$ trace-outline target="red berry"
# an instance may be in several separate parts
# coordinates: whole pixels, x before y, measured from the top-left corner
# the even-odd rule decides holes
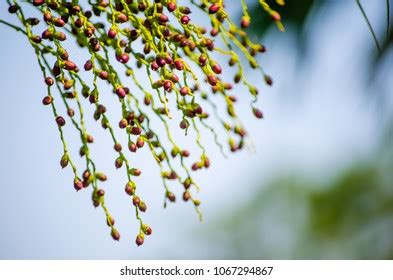
[[[201,66],[205,66],[207,62],[207,56],[203,54],[201,55],[200,55],[199,59],[199,63]]]
[[[220,6],[216,3],[212,4],[209,8],[209,12],[210,14],[214,14],[217,13],[220,8]]]
[[[112,228],[111,235],[114,240],[118,241],[120,239],[120,235],[118,231],[114,228]]]
[[[189,157],[190,153],[188,150],[183,150],[182,152],[182,156],[185,157]]]
[[[136,152],[137,151],[137,147],[135,143],[130,143],[129,146],[129,150],[132,152]]]
[[[132,126],[130,133],[134,135],[140,135],[142,132],[142,128],[140,127],[134,126],[133,128]]]
[[[92,69],[93,65],[91,60],[87,60],[84,65],[84,69],[87,71],[90,71]]]
[[[119,60],[120,62],[124,64],[128,62],[129,60],[129,55],[126,53],[124,53],[120,55]]]
[[[138,206],[140,202],[140,198],[137,196],[135,196],[132,201],[133,201],[133,204],[134,206]]]
[[[250,19],[245,17],[244,16],[241,20],[241,27],[244,29],[249,27],[250,23]]]
[[[122,150],[122,145],[120,143],[116,143],[114,146],[114,150],[117,152],[121,152]]]
[[[160,67],[164,67],[166,63],[166,62],[165,58],[161,57],[157,57],[156,60],[157,65]]]
[[[189,94],[190,93],[190,89],[187,87],[182,87],[180,90],[180,94],[183,96],[185,96]]]
[[[53,35],[53,33],[48,29],[46,29],[46,31],[45,29],[41,35],[42,38],[44,39],[48,39],[52,37]]]
[[[119,127],[122,129],[126,128],[128,124],[128,121],[125,119],[121,119],[119,123]]]
[[[188,201],[191,197],[190,192],[189,191],[185,191],[183,194],[183,199],[184,201]]]
[[[173,12],[176,8],[176,4],[172,2],[170,2],[169,4],[168,2],[167,8],[169,12]]]
[[[170,92],[172,90],[172,86],[173,86],[172,82],[168,80],[165,80],[164,85],[163,84],[165,91]]]
[[[180,71],[184,69],[184,68],[183,64],[181,60],[177,60],[176,59],[175,64],[176,69]]]
[[[147,208],[147,205],[142,201],[141,201],[138,207],[141,212],[146,212]]]
[[[264,79],[267,85],[271,86],[273,83],[273,82],[270,76],[265,74],[264,77]]]
[[[270,14],[272,18],[274,21],[280,21],[281,19],[281,17],[279,13],[275,11],[274,11]]]
[[[125,187],[125,192],[129,195],[133,195],[135,192],[135,188],[131,183],[127,183]]]
[[[76,191],[78,191],[82,189],[83,187],[83,182],[81,180],[77,179],[75,179],[74,182],[74,187]]]
[[[207,77],[208,82],[211,86],[215,86],[217,83],[217,79],[213,74],[209,74]]]
[[[50,105],[52,103],[53,99],[51,96],[45,96],[42,101],[43,104],[46,105]]]
[[[106,71],[102,71],[99,73],[99,77],[104,80],[107,80],[108,76],[108,72]]]
[[[145,231],[144,231],[146,235],[151,235],[152,233],[152,229],[150,227],[146,227]]]
[[[193,111],[197,114],[202,114],[203,112],[203,111],[202,107],[198,105],[198,107]]]
[[[164,14],[160,14],[158,18],[158,19],[160,23],[164,23],[168,22],[168,16],[167,16]]]
[[[57,116],[55,120],[57,121],[55,122],[59,125],[57,126],[64,126],[66,123],[65,119],[63,117],[59,116]]]
[[[48,23],[49,22],[52,20],[52,16],[50,12],[45,12],[43,16],[44,21]]]
[[[165,58],[165,60],[166,64],[171,65],[173,64],[173,60],[171,56],[169,55],[168,54]]]
[[[127,15],[123,13],[119,13],[117,17],[117,20],[121,23],[127,22],[128,21],[128,17]]]
[[[217,36],[217,35],[219,32],[219,30],[215,28],[213,28],[210,33],[212,37],[213,35],[213,37]]]
[[[119,159],[118,157],[115,161],[115,167],[118,169],[122,167],[123,163],[123,159],[119,157]]]
[[[169,200],[169,201],[174,202],[176,201],[176,197],[173,193],[169,192],[168,191],[166,195]]]
[[[132,172],[131,172],[133,176],[140,176],[142,172],[141,171],[140,169],[132,169]]]
[[[186,129],[188,126],[188,122],[186,120],[182,120],[180,123],[180,128],[182,129]]]
[[[48,86],[52,86],[54,83],[54,82],[53,78],[49,77],[48,76],[45,80],[45,82]]]
[[[185,15],[181,17],[181,23],[185,25],[187,25],[189,23],[190,19],[187,15]]]
[[[192,166],[192,170],[195,171],[199,169],[199,167],[197,163],[194,163]]]
[[[120,87],[116,89],[116,94],[117,94],[119,98],[123,99],[126,95],[126,90],[125,92],[124,88]]]
[[[153,71],[157,71],[159,68],[159,66],[156,61],[153,61],[151,64],[151,68]]]
[[[33,0],[33,5],[35,6],[39,6],[45,3],[45,0]]]
[[[220,66],[219,65],[215,63],[214,65],[213,63],[212,70],[217,74],[221,74],[222,70]]]
[[[144,239],[142,235],[140,233],[137,237],[135,243],[136,241],[137,246],[141,246],[144,242]]]
[[[254,115],[259,119],[262,119],[263,118],[263,114],[262,111],[258,110],[260,109],[254,108],[253,107],[253,111]]]
[[[64,67],[65,69],[70,71],[74,71],[77,67],[74,62],[73,62],[69,60],[68,60],[64,62]]]
[[[55,26],[59,27],[63,27],[65,24],[64,20],[61,18],[56,18],[54,23],[55,25]]]
[[[114,38],[116,37],[117,33],[117,31],[116,30],[111,28],[112,29],[109,29],[108,33],[108,37],[113,39]]]
[[[144,146],[144,142],[143,139],[139,137],[137,140],[136,144],[138,148],[142,148]]]

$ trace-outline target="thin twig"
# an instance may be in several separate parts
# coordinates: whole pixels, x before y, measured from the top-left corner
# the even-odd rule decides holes
[[[4,23],[3,24],[8,26],[12,28],[17,31],[21,32],[25,35],[27,35],[27,33],[21,28],[17,26],[7,22],[4,20],[0,19],[0,23]]]
[[[389,37],[390,29],[390,0],[386,0],[386,10],[387,24],[386,35],[387,39]]]
[[[376,35],[372,26],[361,4],[359,0],[356,0],[356,2],[364,18],[365,19],[369,29],[373,37],[373,38],[378,50],[378,53],[381,54],[381,48],[376,36]]]

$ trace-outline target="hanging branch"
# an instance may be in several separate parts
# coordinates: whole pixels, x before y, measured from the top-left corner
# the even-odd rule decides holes
[[[200,217],[199,206],[201,202],[194,195],[201,189],[191,175],[198,170],[210,167],[210,161],[205,145],[205,133],[211,133],[221,152],[225,154],[222,137],[229,143],[227,150],[234,152],[243,149],[247,132],[236,112],[237,99],[248,98],[242,90],[247,89],[250,94],[251,113],[261,120],[263,112],[256,107],[259,90],[247,80],[243,70],[248,66],[261,72],[266,85],[272,85],[272,79],[266,74],[257,60],[255,55],[267,51],[263,45],[252,42],[245,32],[251,21],[245,0],[240,3],[244,13],[239,26],[233,22],[225,9],[224,0],[190,0],[190,6],[178,6],[175,0],[89,0],[83,8],[79,1],[45,0],[20,1],[7,0],[10,12],[19,20],[19,26],[0,19],[2,23],[25,36],[35,52],[47,90],[41,103],[51,108],[58,128],[63,149],[60,164],[62,168],[71,167],[74,175],[73,184],[76,191],[83,191],[92,186],[92,201],[94,206],[103,208],[112,239],[119,240],[121,235],[114,226],[115,221],[105,204],[105,191],[101,187],[108,177],[100,171],[90,148],[94,140],[85,121],[85,109],[90,106],[94,108],[93,117],[112,138],[116,158],[114,164],[117,169],[124,169],[126,174],[125,193],[129,196],[139,228],[135,241],[138,246],[143,244],[146,236],[152,233],[151,227],[143,222],[142,217],[147,208],[146,202],[139,196],[135,177],[143,175],[132,155],[145,147],[157,162],[164,187],[164,206],[176,200],[176,191],[171,190],[171,181],[183,185],[182,200],[191,202]],[[170,125],[175,121],[188,137],[194,137],[194,143],[201,153],[189,163],[190,152],[178,144]],[[63,128],[70,124],[80,140],[79,154],[85,161],[82,167],[77,165],[67,147],[67,136]],[[72,50],[66,50],[65,41],[76,42],[77,46],[87,51],[85,61],[74,62]],[[229,67],[236,66],[237,72],[233,78],[235,85],[225,79],[223,67],[216,61],[220,58],[227,59]],[[102,95],[107,94],[99,84],[100,80],[106,82],[118,104],[109,108],[102,101]],[[271,9],[266,1],[258,0],[267,15],[283,30],[279,13]],[[195,6],[206,18],[207,28],[194,23],[191,14]],[[108,109],[121,111],[121,118],[117,120],[110,119],[107,113]],[[120,128],[127,138],[126,146],[120,141],[114,123]],[[91,73],[91,81],[81,78],[80,71]],[[150,84],[142,84],[137,75],[145,75]],[[24,15],[38,13],[41,19]],[[220,133],[215,125],[221,125],[225,134]],[[65,112],[61,112],[58,103],[64,104]],[[220,108],[226,109],[228,115],[220,114]],[[222,42],[224,47],[216,48],[216,42]],[[214,109],[211,117],[208,111],[210,107]],[[276,1],[282,5],[284,1]],[[154,117],[159,123],[153,122]]]

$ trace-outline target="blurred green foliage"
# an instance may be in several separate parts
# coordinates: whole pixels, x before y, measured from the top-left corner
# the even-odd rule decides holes
[[[224,249],[220,258],[250,259],[393,259],[393,140],[392,125],[388,125],[385,130],[387,132],[377,151],[374,155],[343,170],[323,183],[310,179],[309,174],[296,174],[280,176],[268,184],[261,184],[247,201],[218,219],[216,230],[231,233],[224,234],[217,240]],[[284,24],[290,32],[296,32],[300,46],[304,43],[303,33],[308,17],[328,1],[303,0],[305,1],[286,1],[286,7],[273,6],[282,16]],[[390,50],[393,42],[393,27],[381,45],[383,50],[379,56],[376,50],[358,49],[359,54],[375,58],[368,69],[371,76],[376,73],[379,66]],[[257,16],[261,11],[257,3],[250,10],[253,20],[249,31],[256,36],[262,37],[273,24],[269,18]],[[368,32],[366,22],[359,22],[359,28],[364,28],[364,32]],[[378,26],[386,31],[386,25]],[[305,62],[308,55],[302,53]],[[374,43],[370,34],[370,44]]]
[[[297,259],[345,259],[349,258],[358,259],[389,259],[393,257],[393,190],[392,153],[385,150],[382,154],[378,154],[375,159],[367,160],[345,170],[334,179],[324,184],[313,181],[299,174],[281,177],[266,185],[260,187],[246,203],[225,216],[220,224],[220,228],[231,233],[220,241],[225,243],[224,247],[228,250],[223,254],[229,258],[237,258],[268,259],[272,258]]]

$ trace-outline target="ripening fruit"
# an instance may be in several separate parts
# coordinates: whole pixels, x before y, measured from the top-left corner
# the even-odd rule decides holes
[[[65,125],[66,123],[65,119],[61,116],[57,116],[55,120],[56,120],[56,123],[59,124],[57,125],[61,127]]]
[[[254,108],[253,107],[253,111],[254,115],[259,119],[262,119],[263,118],[263,114],[262,111],[258,110],[260,109]]]
[[[92,61],[91,60],[87,60],[84,65],[84,68],[86,71],[90,71],[93,67]]]
[[[175,60],[175,66],[177,70],[182,71],[184,68],[183,62],[180,60]]]
[[[137,246],[141,246],[144,242],[144,236],[142,234],[138,234],[136,238],[136,239],[135,243],[136,241]]]
[[[171,192],[167,192],[166,197],[167,197],[169,201],[174,202],[176,201],[176,196]]]
[[[15,4],[10,6],[9,7],[8,9],[9,13],[13,14],[17,12],[19,9],[19,5]]]
[[[169,2],[167,6],[169,12],[172,12],[176,10],[176,4],[173,2]]]
[[[64,62],[64,67],[66,70],[73,71],[77,68],[76,67],[75,63],[69,60],[68,60]]]
[[[222,70],[220,66],[216,63],[212,65],[212,70],[217,74],[221,74],[222,72]]]
[[[112,238],[117,241],[119,241],[120,237],[120,233],[114,228],[112,228],[111,233]]]
[[[268,75],[265,74],[264,77],[264,79],[267,85],[271,86],[273,83],[272,78]]]
[[[165,91],[170,92],[172,89],[172,85],[173,87],[172,81],[166,80],[165,82],[164,80],[164,84],[163,86],[165,90]]]
[[[190,22],[190,18],[186,15],[185,15],[181,17],[181,23],[185,25],[186,25]]]
[[[80,182],[80,179],[75,179],[74,182],[74,187],[76,191],[78,191],[82,189],[83,188],[83,184],[81,180]]]
[[[272,19],[275,21],[280,21],[281,19],[281,17],[279,13],[275,11],[274,10],[271,14]]]
[[[117,31],[116,30],[111,28],[112,29],[109,29],[108,33],[108,37],[113,39],[114,38],[117,36]]]
[[[207,57],[205,54],[201,54],[199,57],[199,64],[202,66],[206,65],[207,63],[208,58]]]
[[[250,24],[250,19],[246,17],[243,17],[241,20],[241,27],[244,29],[248,28]]]
[[[115,224],[115,221],[113,217],[112,216],[108,216],[107,219],[107,225],[111,227],[112,226]]]
[[[33,0],[33,5],[35,6],[39,6],[45,3],[45,0]]]
[[[184,129],[188,128],[189,125],[187,121],[186,120],[182,120],[180,123],[180,128],[182,129]]]
[[[212,86],[215,86],[217,83],[217,79],[213,74],[209,74],[207,77],[207,79],[208,83]]]
[[[179,92],[180,92],[181,95],[184,96],[188,95],[190,93],[190,89],[187,87],[182,87]]]
[[[99,189],[98,191],[97,189],[97,194],[99,197],[103,197],[105,195],[105,191],[103,189]]]
[[[147,226],[145,226],[147,227],[143,229],[145,230],[143,230],[146,235],[151,235],[152,234],[152,230],[151,227]]]
[[[114,150],[118,152],[121,152],[122,150],[122,145],[120,143],[116,143],[114,146]]]
[[[209,8],[209,12],[210,14],[214,14],[217,13],[220,8],[220,6],[216,3],[212,4]]]
[[[45,96],[42,101],[43,104],[46,105],[50,105],[52,103],[53,99],[51,96]]]
[[[53,78],[49,77],[47,77],[46,79],[45,77],[45,82],[48,86],[52,86],[54,83],[54,82]]]
[[[115,90],[117,91],[115,91],[119,98],[123,99],[126,95],[126,90],[125,92],[124,88],[120,87]]]
[[[137,147],[135,143],[130,143],[129,146],[128,145],[130,151],[132,152],[136,152],[137,151]]]
[[[134,195],[135,191],[135,185],[133,183],[129,182],[128,182],[125,187],[125,191],[128,195],[132,196],[130,195]]]
[[[141,199],[137,196],[135,196],[132,201],[133,205],[135,206],[139,206],[140,200]]]

